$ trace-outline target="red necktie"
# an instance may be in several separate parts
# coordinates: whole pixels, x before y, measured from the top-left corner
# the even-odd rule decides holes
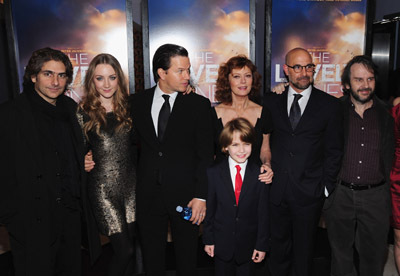
[[[240,173],[241,167],[238,165],[234,166],[236,167],[237,171],[235,179],[235,193],[236,203],[238,204],[240,194],[242,185],[242,178]]]

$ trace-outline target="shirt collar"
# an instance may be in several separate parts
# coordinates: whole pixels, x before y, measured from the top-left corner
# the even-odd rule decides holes
[[[160,89],[158,82],[155,90],[155,92],[154,97],[157,98],[161,98],[163,94],[164,95],[169,95],[172,100],[175,100],[178,94],[179,93],[175,91],[175,92],[169,94],[162,91],[161,88]]]
[[[310,96],[312,89],[312,85],[311,85],[300,93],[296,92],[289,84],[288,95],[288,97],[293,97],[293,95],[297,94],[301,94],[303,99],[308,99]]]
[[[236,165],[239,165],[241,167],[241,171],[244,171],[247,165],[248,161],[248,158],[245,162],[241,163],[238,163],[235,161],[229,156],[228,159],[229,166],[231,169],[236,167]]]

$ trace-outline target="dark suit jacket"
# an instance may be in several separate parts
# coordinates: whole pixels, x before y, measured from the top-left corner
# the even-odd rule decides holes
[[[278,205],[282,200],[286,187],[290,185],[296,201],[302,205],[308,205],[323,198],[325,186],[330,194],[335,187],[336,178],[340,168],[343,151],[343,114],[339,99],[313,87],[309,100],[301,118],[295,130],[292,130],[288,116],[287,103],[288,87],[281,96],[271,92],[264,97],[264,104],[271,112],[274,129],[271,135],[272,168],[274,175],[271,191],[271,202]]]
[[[28,275],[40,275],[50,259],[50,244],[54,243],[57,229],[54,229],[54,212],[56,203],[55,199],[48,189],[54,183],[49,183],[46,176],[42,175],[43,169],[46,165],[42,159],[39,138],[28,99],[27,95],[23,93],[14,100],[3,104],[0,108],[0,168],[1,172],[0,191],[0,223],[5,224],[10,234],[27,249],[27,270],[32,273]],[[58,98],[57,103],[65,106],[69,112],[73,128],[74,145],[76,156],[80,157],[78,161],[80,168],[81,191],[82,205],[85,216],[92,258],[96,258],[100,252],[100,245],[96,225],[87,202],[85,174],[84,169],[83,136],[75,115],[76,105],[72,99],[62,95]]]
[[[164,135],[163,142],[159,142],[155,132],[153,121],[151,115],[151,110],[155,87],[135,94],[131,98],[131,104],[133,123],[138,140],[139,148],[139,157],[137,171],[138,180],[137,187],[137,197],[138,215],[152,209],[159,202],[154,202],[155,191],[162,194],[162,200],[174,210],[177,205],[186,205],[192,198],[206,198],[207,189],[206,168],[212,163],[213,155],[213,139],[211,115],[211,106],[209,100],[199,95],[192,93],[188,95],[178,94],[172,109]]]
[[[231,177],[230,173],[228,160],[226,159],[221,162],[208,169],[208,185],[207,210],[204,227],[203,240],[204,244],[209,245],[215,245],[215,255],[225,261],[229,261],[235,258],[236,262],[240,264],[250,261],[254,249],[265,252],[268,248],[268,201],[270,185],[266,185],[258,180],[258,176],[260,172],[260,168],[253,163],[248,163],[246,169],[238,206],[237,206]]]

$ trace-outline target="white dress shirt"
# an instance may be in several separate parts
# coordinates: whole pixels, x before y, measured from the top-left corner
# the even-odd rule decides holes
[[[171,109],[171,113],[172,112],[173,106],[176,98],[178,94],[178,92],[174,92],[170,94],[165,93],[160,89],[158,83],[157,85],[154,94],[151,110],[151,114],[156,134],[158,137],[158,119],[161,108],[165,101],[163,97],[161,96],[165,95],[169,95],[169,101]]]
[[[288,115],[290,114],[290,110],[293,102],[294,100],[294,95],[297,94],[301,94],[302,96],[298,101],[301,111],[301,115],[302,115],[307,105],[312,90],[312,86],[311,85],[306,89],[304,90],[300,93],[296,92],[290,85],[288,91],[287,103],[287,107]]]
[[[247,159],[244,163],[238,163],[235,161],[229,156],[228,160],[231,176],[233,188],[234,191],[235,189],[235,183],[237,171],[236,165],[239,165],[241,168],[240,173],[243,182],[246,168],[248,161]]]

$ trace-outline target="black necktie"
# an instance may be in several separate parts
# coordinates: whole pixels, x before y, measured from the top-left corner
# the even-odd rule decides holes
[[[298,101],[302,96],[301,94],[295,94],[294,97],[294,99],[290,109],[289,118],[293,131],[295,129],[301,117],[301,110]]]
[[[162,106],[159,113],[158,122],[158,137],[159,141],[162,141],[163,137],[168,121],[171,111],[169,101],[169,95],[162,95],[165,101]]]

